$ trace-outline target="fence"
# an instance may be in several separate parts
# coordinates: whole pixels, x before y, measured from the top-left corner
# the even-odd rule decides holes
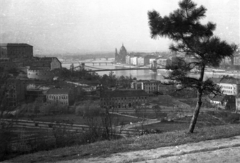
[[[35,148],[35,147],[40,141],[44,143],[41,144],[55,144],[56,140],[56,138],[54,134],[54,130],[59,129],[68,133],[71,133],[80,138],[81,135],[92,129],[92,128],[86,125],[71,124],[63,123],[51,122],[31,121],[27,120],[11,119],[1,119],[0,122],[0,129],[4,127],[2,125],[7,123],[11,124],[11,132],[17,134],[11,138],[10,145],[13,150],[17,150],[21,149],[21,151],[29,151],[29,148]],[[110,132],[117,136],[124,137],[128,137],[140,135],[142,134],[142,130],[130,129],[121,129],[121,127],[111,127]],[[105,130],[105,128],[101,127],[96,128],[99,130]],[[59,135],[62,136],[64,135]]]

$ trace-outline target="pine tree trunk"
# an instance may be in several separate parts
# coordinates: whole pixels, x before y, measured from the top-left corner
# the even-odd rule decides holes
[[[192,132],[194,131],[197,120],[200,110],[202,103],[202,92],[200,92],[202,91],[198,92],[198,101],[193,115],[191,120],[188,132],[190,133],[194,133]]]
[[[200,110],[202,103],[202,92],[203,94],[202,84],[200,86],[199,84],[198,93],[197,99],[198,99],[194,113],[191,120],[188,132],[190,133],[194,133],[192,132],[194,131],[197,120]],[[203,82],[205,69],[205,66],[202,66],[199,80],[199,83],[202,83]]]

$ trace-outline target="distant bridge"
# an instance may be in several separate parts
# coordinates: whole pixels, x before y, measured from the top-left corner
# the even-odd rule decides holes
[[[97,62],[91,61],[93,62],[90,61],[88,62],[61,62],[64,64],[74,64],[72,63],[77,64],[77,63],[81,64],[82,63],[87,64],[98,65],[99,66],[104,65],[102,66],[107,65],[112,65],[117,63],[113,61],[101,62],[99,62],[95,61]]]
[[[136,67],[130,68],[132,67],[128,68],[129,67],[123,68],[107,69],[98,68],[94,67],[88,66],[85,65],[85,68],[91,68],[89,69],[84,69],[89,72],[93,72],[108,71],[118,71],[133,70],[148,70],[157,71],[157,69],[166,69],[164,68],[156,68],[140,67]],[[80,67],[82,66],[78,66],[74,67],[74,69],[82,68]]]
[[[112,64],[112,65],[116,63],[117,62],[82,62],[84,63],[79,63],[79,66],[73,67],[73,69],[84,69],[89,72],[93,72],[106,71],[116,71],[133,70],[151,70],[155,72],[158,70],[156,69],[166,69],[165,66],[159,64],[154,66],[149,67],[145,67],[144,65],[131,68],[131,67],[122,68],[108,69],[104,69],[90,66],[86,65],[86,63],[90,63],[94,65],[97,64],[101,65],[102,64]],[[119,66],[121,66],[120,64]],[[86,69],[87,68],[89,69]]]
[[[157,69],[166,69],[164,68],[121,68],[117,69],[101,69],[93,70],[91,69],[86,71],[91,72],[107,71],[116,71],[131,70],[148,70],[157,71]]]

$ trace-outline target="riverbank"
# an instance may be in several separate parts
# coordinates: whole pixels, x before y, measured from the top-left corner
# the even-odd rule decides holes
[[[157,80],[166,82],[165,81],[164,76],[167,76],[169,70],[162,69],[158,69],[157,72],[155,72],[151,70],[142,70],[138,69],[140,70],[127,70],[117,71],[113,71],[114,73],[117,77],[124,76],[130,76],[136,78],[140,80]],[[220,78],[224,76],[232,76],[232,77],[240,79],[240,75],[239,71],[226,71],[222,69],[206,69],[205,74],[205,80],[209,78]],[[85,66],[95,67],[98,69],[107,69],[126,68],[136,68],[140,66],[138,66],[125,64],[119,63],[115,64],[106,64],[108,65],[102,64],[101,65],[97,64],[93,65],[92,63],[89,63]],[[96,72],[101,76],[103,76],[105,74],[107,75],[111,72],[109,71],[104,71],[100,72]],[[196,73],[191,73],[191,77],[195,77],[197,78],[200,76]],[[62,66],[69,69],[71,64],[62,64]],[[77,63],[73,65],[75,66],[79,66],[79,63]],[[149,66],[144,66],[141,68],[149,68]]]

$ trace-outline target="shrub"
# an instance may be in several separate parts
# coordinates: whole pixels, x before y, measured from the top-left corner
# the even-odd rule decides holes
[[[39,108],[40,112],[41,113],[45,115],[50,115],[58,113],[58,114],[67,113],[68,113],[68,108],[67,106],[56,103],[46,103],[42,104]]]
[[[83,116],[84,107],[86,106],[82,105],[78,105],[80,106],[76,106],[75,113],[75,115],[78,115]]]
[[[12,125],[13,124],[9,123],[2,122],[0,125],[0,141],[1,139],[0,144],[0,161],[6,159],[10,153],[11,154],[13,152],[11,146],[11,141],[12,139],[15,135],[13,131],[12,130]]]
[[[235,113],[234,115],[234,113],[230,113],[226,119],[227,122],[230,123],[235,123],[239,121],[240,119],[240,115]]]

